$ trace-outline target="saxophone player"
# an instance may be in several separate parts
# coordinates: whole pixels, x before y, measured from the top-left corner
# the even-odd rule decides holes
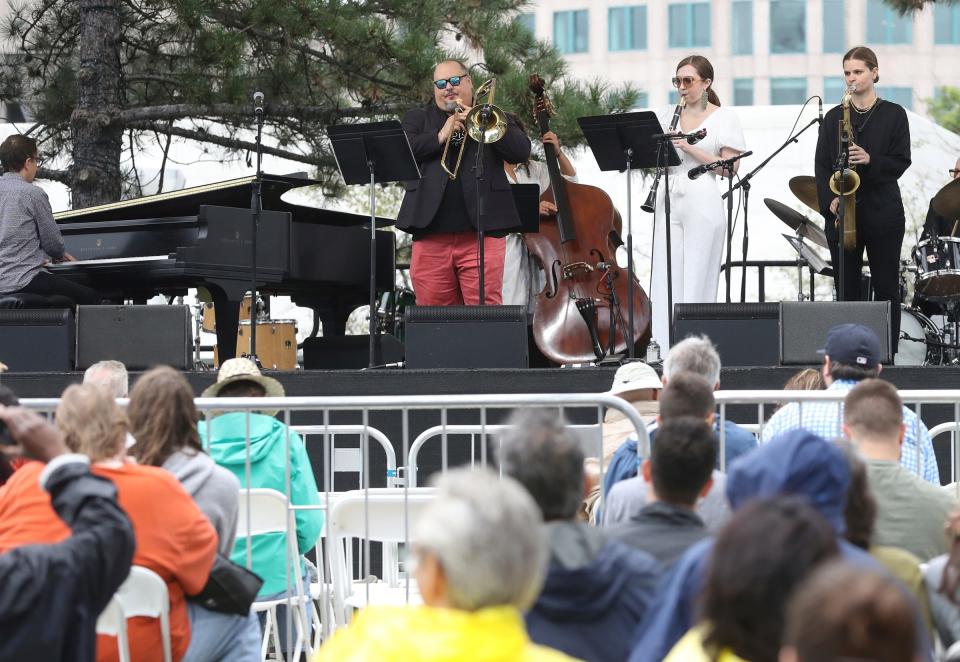
[[[879,79],[878,61],[874,52],[866,46],[857,46],[846,52],[842,61],[845,81],[850,95],[848,112],[838,105],[826,113],[820,127],[815,159],[815,171],[820,212],[823,216],[834,269],[835,283],[839,294],[839,278],[843,278],[845,300],[867,300],[871,294],[861,289],[861,274],[865,249],[870,268],[874,299],[891,302],[892,344],[896,348],[900,323],[899,258],[905,227],[904,207],[897,181],[911,164],[911,150],[908,120],[903,107],[878,97],[875,86]],[[840,244],[836,221],[840,199],[830,185],[831,178],[838,167],[838,157],[841,151],[841,135],[845,130],[850,139],[848,145],[848,165],[857,172],[859,184],[854,194],[846,197],[845,209],[852,210],[856,225],[855,246],[848,246],[844,252],[844,274],[838,273]],[[842,127],[844,114],[849,117],[849,127]]]

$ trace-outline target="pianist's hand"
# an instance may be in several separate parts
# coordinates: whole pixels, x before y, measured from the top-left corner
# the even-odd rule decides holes
[[[66,252],[65,252],[61,258],[55,261],[59,263],[62,262],[72,262],[77,261],[75,257],[70,254]]]

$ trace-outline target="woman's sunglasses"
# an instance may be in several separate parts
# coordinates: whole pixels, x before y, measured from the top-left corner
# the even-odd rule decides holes
[[[696,81],[701,79],[692,76],[676,77],[676,76],[672,78],[672,82],[673,86],[678,88],[681,87],[681,84],[688,87],[692,85]]]

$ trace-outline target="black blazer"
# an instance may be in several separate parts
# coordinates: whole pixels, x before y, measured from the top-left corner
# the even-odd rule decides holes
[[[445,188],[451,181],[441,167],[440,160],[445,145],[438,142],[437,135],[449,116],[432,101],[428,106],[410,110],[404,116],[402,124],[421,172],[421,179],[405,182],[406,193],[397,218],[396,227],[406,230],[427,228],[437,213]],[[531,150],[530,140],[512,119],[508,119],[508,129],[501,140],[484,146],[484,179],[482,183],[484,199],[484,230],[500,234],[505,230],[518,228],[520,221],[502,162],[519,163],[527,161]],[[459,173],[470,224],[477,228],[476,207],[476,188],[472,169],[476,159],[477,143],[468,137]],[[451,146],[448,158],[451,166],[455,159],[455,147]]]

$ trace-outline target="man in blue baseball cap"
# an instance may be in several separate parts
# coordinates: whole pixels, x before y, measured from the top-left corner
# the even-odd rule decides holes
[[[881,344],[879,338],[871,329],[859,324],[848,323],[832,327],[828,332],[825,346],[820,352],[823,356],[822,372],[828,391],[848,392],[864,379],[875,378],[881,373]],[[806,402],[788,404],[777,411],[763,429],[762,439],[768,440],[788,430],[802,428],[828,439],[842,438],[843,402]],[[937,463],[928,429],[914,412],[903,407],[903,419],[906,429],[900,463],[910,471],[931,483],[939,485],[940,479]]]

